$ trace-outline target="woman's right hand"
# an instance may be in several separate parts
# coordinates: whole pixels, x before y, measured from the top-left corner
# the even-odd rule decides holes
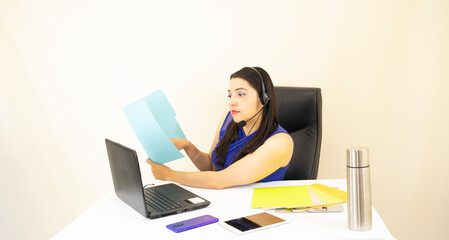
[[[173,144],[179,149],[177,150],[180,150],[186,147],[189,143],[190,142],[186,139],[170,139]]]

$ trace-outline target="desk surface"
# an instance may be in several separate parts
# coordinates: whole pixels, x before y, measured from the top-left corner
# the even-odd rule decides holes
[[[373,208],[373,229],[365,232],[357,232],[349,230],[347,226],[347,220],[346,203],[344,212],[324,213],[281,213],[275,214],[292,222],[280,226],[238,236],[216,223],[180,233],[175,233],[164,227],[169,224],[207,214],[217,217],[221,221],[262,212],[262,209],[251,209],[252,189],[256,187],[290,186],[295,185],[308,185],[316,182],[346,190],[346,179],[338,180],[316,180],[294,181],[281,181],[265,183],[258,183],[221,190],[202,189],[186,187],[185,188],[210,201],[210,206],[199,210],[165,217],[153,220],[146,219],[115,196],[114,192],[108,195],[86,211],[52,238],[57,239],[204,239],[206,236],[215,239],[297,239],[394,239],[391,235],[377,212]]]

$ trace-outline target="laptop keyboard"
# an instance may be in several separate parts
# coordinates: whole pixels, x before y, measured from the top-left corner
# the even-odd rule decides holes
[[[165,196],[160,192],[151,188],[146,188],[145,190],[144,188],[145,199],[146,203],[155,209],[159,211],[164,211],[182,207],[186,206],[183,203],[174,201],[170,199]]]

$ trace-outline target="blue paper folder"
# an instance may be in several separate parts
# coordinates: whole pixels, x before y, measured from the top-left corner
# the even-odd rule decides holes
[[[172,138],[179,138],[186,139],[184,134],[176,119],[176,114],[162,90],[160,89],[131,104],[123,109],[126,116],[139,140],[146,152],[148,157],[154,162],[161,164],[175,160],[184,157],[182,153],[174,146],[170,140]]]

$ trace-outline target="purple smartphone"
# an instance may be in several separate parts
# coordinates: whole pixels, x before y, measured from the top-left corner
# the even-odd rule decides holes
[[[177,233],[185,231],[191,229],[206,225],[220,221],[219,220],[219,219],[209,215],[204,215],[202,216],[190,219],[175,223],[167,225],[166,227],[171,230]]]

